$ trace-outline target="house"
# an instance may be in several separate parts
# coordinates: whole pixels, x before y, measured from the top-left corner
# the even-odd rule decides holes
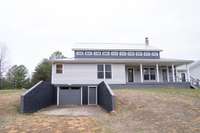
[[[145,38],[145,44],[113,43],[77,43],[73,49],[74,54],[74,58],[56,59],[51,59],[52,65],[52,77],[51,84],[56,86],[57,92],[57,105],[67,105],[71,104],[80,105],[93,105],[97,104],[100,97],[98,87],[97,87],[100,82],[105,81],[112,89],[116,88],[127,87],[131,88],[138,87],[183,87],[185,88],[190,87],[190,75],[188,66],[185,75],[185,79],[183,82],[177,79],[177,67],[183,65],[189,66],[187,65],[193,62],[190,60],[174,59],[170,59],[162,58],[161,55],[162,50],[149,45],[149,41],[148,38]]]
[[[188,65],[189,68],[190,78],[191,79],[190,82],[198,87],[199,87],[200,81],[200,61],[196,61]],[[187,69],[186,65],[182,65],[182,66],[177,67],[177,74],[180,81],[184,82],[186,81]]]

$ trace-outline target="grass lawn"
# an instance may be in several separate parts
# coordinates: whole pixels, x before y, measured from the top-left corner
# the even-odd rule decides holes
[[[0,133],[7,132],[20,132],[38,132],[47,133],[62,132],[77,133],[81,132],[86,133],[98,133],[102,132],[109,133],[159,133],[200,133],[200,90],[182,89],[177,89],[173,88],[169,89],[160,89],[124,89],[114,90],[116,97],[116,111],[112,113],[107,113],[103,111],[98,112],[93,116],[80,116],[76,117],[62,116],[56,116],[42,115],[38,113],[28,114],[19,114],[19,103],[20,95],[24,92],[21,90],[0,90]]]

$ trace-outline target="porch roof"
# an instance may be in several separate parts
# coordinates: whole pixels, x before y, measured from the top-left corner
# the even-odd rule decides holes
[[[65,59],[58,59],[50,60],[50,62],[55,63],[64,63],[69,64],[67,63],[74,64],[86,64],[93,63],[91,64],[98,63],[104,63],[121,64],[128,64],[126,65],[135,64],[153,64],[166,65],[170,65],[172,64],[177,66],[187,64],[189,64],[193,62],[192,60],[175,59],[169,59],[165,58],[157,59],[111,59],[95,58],[67,58]]]

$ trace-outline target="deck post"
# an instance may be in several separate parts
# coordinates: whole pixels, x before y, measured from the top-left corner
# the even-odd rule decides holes
[[[167,81],[170,82],[169,77],[169,67],[167,65],[166,69],[167,67]]]
[[[61,87],[57,86],[57,106],[59,106],[59,101],[60,97],[59,99],[60,92],[60,88]]]
[[[172,74],[173,82],[175,82],[175,74],[174,69],[174,65],[172,63]]]
[[[190,73],[188,65],[186,63],[187,75],[187,81],[190,82]]]
[[[156,75],[157,79],[156,77],[158,83],[159,81],[160,83],[159,74],[159,67],[157,63],[156,65]]]
[[[143,83],[143,67],[141,63],[140,65],[140,71],[141,83]]]

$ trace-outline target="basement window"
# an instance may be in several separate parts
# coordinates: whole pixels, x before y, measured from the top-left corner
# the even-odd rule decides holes
[[[58,74],[62,74],[63,72],[63,64],[56,64],[56,73]]]

